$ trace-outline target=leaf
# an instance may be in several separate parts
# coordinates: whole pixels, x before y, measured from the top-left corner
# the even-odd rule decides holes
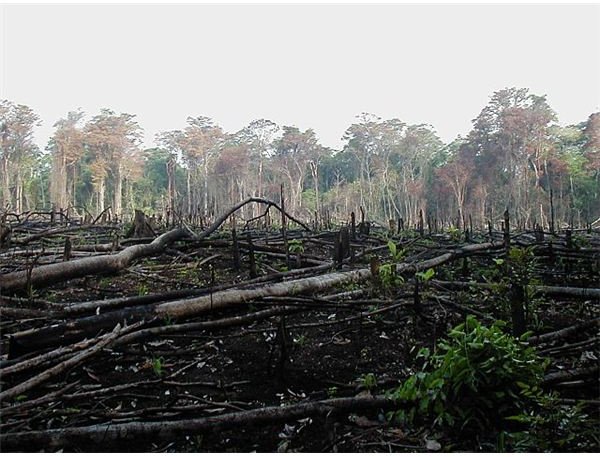
[[[397,247],[395,243],[391,240],[387,242],[387,245],[389,250],[392,256],[396,256],[397,252]]]

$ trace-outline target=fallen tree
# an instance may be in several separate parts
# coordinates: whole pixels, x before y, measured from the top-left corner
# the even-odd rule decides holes
[[[118,323],[126,321],[130,323],[145,319],[147,321],[155,318],[170,319],[188,318],[239,305],[269,296],[292,296],[302,294],[313,294],[350,282],[358,283],[371,277],[372,273],[370,267],[343,272],[336,272],[267,285],[251,289],[230,289],[198,297],[142,306],[133,307],[94,316],[76,319],[46,327],[19,332],[9,335],[11,357],[50,345],[62,344],[93,335],[100,331],[106,331]],[[453,250],[431,259],[415,263],[401,263],[395,266],[398,274],[410,274],[440,265],[456,259],[499,247],[501,245],[493,243],[472,244]]]
[[[139,244],[128,247],[117,253],[84,258],[53,264],[40,266],[24,270],[6,274],[0,276],[0,294],[8,291],[25,290],[31,287],[39,287],[93,274],[108,274],[117,272],[127,267],[136,259],[159,254],[175,241],[190,238],[196,241],[204,239],[217,230],[231,215],[242,207],[250,203],[260,203],[275,207],[281,211],[280,207],[276,203],[266,199],[251,197],[235,205],[218,218],[210,227],[200,234],[196,235],[189,228],[177,228],[163,234],[149,244]],[[307,230],[311,230],[307,226],[286,213],[288,218],[299,224]]]
[[[184,433],[194,433],[206,430],[213,432],[243,426],[282,422],[314,416],[383,409],[388,410],[398,408],[399,404],[386,396],[362,396],[360,397],[345,397],[278,407],[267,407],[195,419],[170,421],[111,423],[87,426],[16,433],[8,433],[0,435],[0,447],[5,451],[36,449],[55,449],[84,440],[96,443],[101,443],[146,437],[154,439],[168,439]]]

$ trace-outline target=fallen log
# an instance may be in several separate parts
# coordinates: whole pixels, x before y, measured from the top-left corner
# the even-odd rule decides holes
[[[589,321],[585,321],[556,331],[536,336],[533,336],[528,339],[529,344],[539,344],[560,339],[565,338],[573,334],[578,333],[588,328],[600,325],[600,318],[596,318]]]
[[[242,288],[266,282],[280,280],[284,278],[299,277],[322,272],[330,268],[332,264],[319,265],[319,266],[281,272],[239,282],[233,285],[229,284],[215,285],[211,287],[170,290],[164,292],[138,296],[122,297],[75,303],[59,304],[51,304],[57,309],[61,309],[55,313],[58,315],[70,316],[92,312],[97,313],[103,313],[107,310],[137,306],[142,305],[148,305],[154,303],[203,295],[233,288]]]
[[[528,285],[528,289],[533,292],[545,295],[571,297],[595,299],[600,299],[600,288],[594,288],[568,287],[561,286]],[[467,289],[473,287],[485,289],[492,289],[498,286],[498,284],[492,283],[468,282],[462,281],[451,281],[431,280],[432,284],[449,289]]]
[[[279,283],[265,285],[254,289],[231,289],[199,297],[143,306],[134,307],[90,317],[86,317],[47,327],[19,332],[9,335],[10,348],[9,355],[11,357],[54,344],[74,341],[107,329],[120,322],[136,322],[144,319],[148,321],[154,318],[171,319],[188,318],[236,306],[270,296],[292,296],[302,294],[314,294],[345,283],[358,283],[371,277],[371,268],[366,268],[343,272],[337,272]],[[413,264],[403,263],[397,265],[397,274],[410,274],[443,264],[454,259],[497,247],[495,243],[484,243],[464,246],[437,257]]]
[[[29,243],[46,237],[50,237],[63,234],[81,231],[89,229],[112,230],[118,229],[118,227],[113,225],[99,225],[89,224],[87,225],[83,225],[64,227],[60,227],[46,230],[21,238],[13,238],[13,242],[18,245],[25,245]]]
[[[55,264],[39,266],[28,270],[5,274],[0,276],[0,294],[7,291],[24,290],[30,287],[39,287],[93,274],[104,274],[117,272],[125,268],[138,258],[155,255],[163,251],[173,242],[190,237],[197,241],[205,238],[217,230],[229,216],[245,205],[251,203],[260,203],[274,206],[281,211],[276,203],[265,199],[251,197],[233,206],[215,221],[211,226],[199,235],[194,234],[190,229],[176,228],[160,236],[149,244],[137,245],[130,246],[115,254],[97,256],[73,260]],[[288,217],[309,230],[309,228],[286,213]]]
[[[3,451],[50,450],[82,442],[103,444],[129,439],[149,438],[156,440],[170,439],[184,433],[195,433],[207,430],[212,432],[244,426],[254,426],[271,423],[277,423],[315,416],[374,410],[392,410],[403,406],[385,396],[370,396],[368,397],[347,397],[310,402],[286,406],[273,406],[194,419],[169,421],[112,423],[78,427],[3,434],[0,437],[0,446]]]
[[[545,386],[554,385],[565,382],[589,378],[590,377],[594,377],[597,382],[598,378],[598,373],[600,370],[600,366],[596,365],[595,366],[578,368],[579,369],[566,370],[550,373],[544,376],[542,384]]]
[[[0,292],[23,290],[29,285],[33,287],[39,287],[93,274],[104,274],[117,272],[127,267],[130,263],[139,258],[158,254],[170,244],[177,240],[189,237],[189,231],[178,228],[166,233],[155,239],[152,243],[145,245],[137,245],[131,246],[116,254],[112,254],[89,257],[48,265],[39,266],[31,269],[30,279],[27,271],[20,271],[0,276]]]
[[[90,348],[80,352],[70,359],[66,360],[18,385],[0,392],[0,401],[5,401],[18,395],[36,386],[41,384],[47,380],[68,369],[77,365],[86,359],[97,353],[112,342],[122,333],[120,324],[118,324],[111,333],[102,338],[100,342]]]

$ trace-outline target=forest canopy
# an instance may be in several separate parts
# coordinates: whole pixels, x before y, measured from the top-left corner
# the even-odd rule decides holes
[[[551,210],[557,223],[586,225],[600,218],[600,113],[593,113],[576,125],[561,126],[546,98],[522,88],[508,88],[495,92],[476,118],[468,135],[444,144],[430,124],[410,125],[399,119],[384,119],[364,112],[346,130],[340,151],[322,146],[312,129],[303,130],[259,118],[237,132],[226,132],[209,117],[188,117],[179,130],[163,131],[156,136],[156,148],[142,149],[142,128],[134,115],[105,109],[90,117],[81,111],[70,112],[54,124],[54,133],[43,151],[34,142],[33,133],[41,118],[29,107],[7,100],[0,101],[0,204],[3,211],[19,213],[54,208],[75,217],[94,217],[105,211],[119,219],[132,216],[134,208],[172,220],[188,217],[209,217],[220,214],[224,208],[251,196],[277,200],[283,183],[290,212],[307,221],[325,218],[344,221],[361,206],[372,220],[403,219],[408,225],[416,223],[420,213],[458,227],[469,222],[478,226],[499,220],[507,207],[522,225],[548,226]]]

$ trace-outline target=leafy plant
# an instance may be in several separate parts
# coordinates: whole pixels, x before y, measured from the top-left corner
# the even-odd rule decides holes
[[[389,240],[387,244],[388,248],[389,251],[392,258],[392,261],[397,263],[401,261],[402,261],[405,256],[406,252],[406,249],[402,249],[398,250],[397,244],[393,242],[395,241]]]
[[[137,289],[138,296],[143,296],[148,295],[149,291],[148,286],[145,284],[140,284]]]
[[[387,263],[380,266],[378,271],[382,286],[386,289],[391,289],[400,285],[404,283],[404,277],[397,275],[396,269],[396,265]]]
[[[537,264],[533,251],[533,247],[520,248],[512,247],[509,251],[507,261],[507,263],[512,282],[524,286],[528,285],[530,282]]]
[[[296,338],[294,339],[294,343],[302,347],[303,346],[307,343],[308,339],[307,339],[306,335],[302,334]]]
[[[288,246],[289,252],[294,253],[300,253],[300,254],[304,252],[304,247],[302,241],[297,239],[293,239],[288,242]]]
[[[482,325],[472,316],[468,316],[465,322],[451,330],[447,339],[443,339],[432,356],[427,349],[420,351],[419,355],[425,359],[424,370],[430,366],[430,370],[416,373],[390,395],[398,400],[415,402],[414,407],[396,412],[395,417],[403,422],[411,422],[417,417],[433,419],[434,425],[447,426],[458,431],[484,431],[501,423],[507,417],[522,411],[531,399],[525,390],[537,389],[543,377],[546,362],[538,358],[533,349],[528,347],[523,341],[528,334],[517,340],[501,330],[505,323],[498,321],[489,328]]]
[[[584,413],[582,404],[570,405],[560,405],[557,394],[544,395],[533,393],[537,404],[521,413],[508,418],[523,426],[523,430],[506,432],[501,432],[498,438],[498,452],[547,452],[587,451],[598,450],[599,444],[597,440],[598,418],[590,418],[588,414]]]
[[[164,364],[163,366],[164,361],[162,357],[157,357],[159,358],[153,358],[152,361],[152,368],[155,374],[159,377],[161,377],[164,371]]]
[[[377,385],[377,381],[376,376],[372,373],[368,373],[359,379],[359,382],[362,387],[369,391],[373,390]]]
[[[423,282],[428,282],[434,275],[435,277],[435,270],[432,268],[430,268],[424,272],[419,272],[415,273],[416,277]]]
[[[453,226],[448,228],[448,233],[450,236],[451,240],[455,242],[459,242],[461,239],[461,232],[459,228]]]

